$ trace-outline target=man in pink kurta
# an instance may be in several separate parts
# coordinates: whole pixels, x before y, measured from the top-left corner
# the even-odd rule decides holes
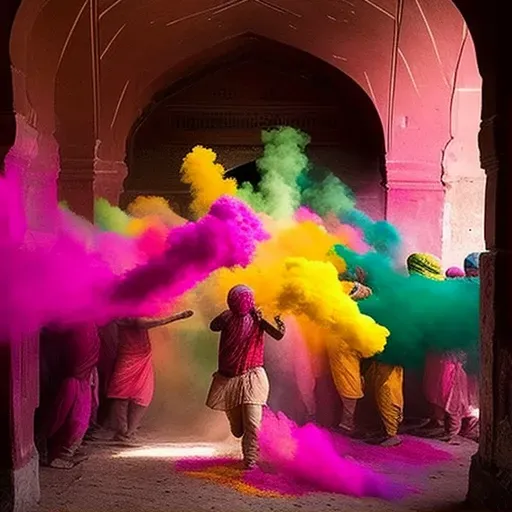
[[[110,380],[108,390],[108,398],[112,400],[112,406],[111,413],[115,424],[116,434],[114,440],[122,442],[132,442],[146,411],[152,400],[154,389],[154,373],[152,359],[152,351],[149,336],[149,329],[165,325],[178,320],[192,316],[193,312],[187,311],[161,320],[143,319],[129,319],[118,322],[118,330],[119,342],[116,362]]]
[[[96,326],[92,324],[81,324],[65,330],[55,331],[51,334],[55,339],[52,348],[63,352],[61,363],[63,372],[60,384],[56,389],[56,394],[43,415],[44,431],[48,449],[48,462],[51,467],[65,469],[73,467],[78,461],[76,454],[90,423],[92,398],[91,385],[91,376],[98,361],[100,344]]]
[[[431,425],[435,426],[435,421],[442,430],[439,435],[440,439],[450,441],[459,434],[477,441],[478,435],[478,382],[476,378],[468,375],[464,367],[466,358],[465,354],[461,352],[450,352],[443,354],[429,354],[426,360],[424,376],[424,391],[426,399],[434,407],[434,417]],[[464,274],[468,278],[478,277],[478,253],[473,253],[464,260],[464,272],[459,269],[451,268],[446,274],[448,278],[455,279],[464,278]]]

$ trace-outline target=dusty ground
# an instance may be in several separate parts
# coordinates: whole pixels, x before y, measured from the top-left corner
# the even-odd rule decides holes
[[[177,512],[224,511],[229,512],[256,511],[294,511],[299,509],[305,512],[334,511],[358,512],[363,511],[397,512],[401,511],[446,512],[458,510],[465,497],[470,457],[476,451],[476,444],[462,440],[460,446],[449,446],[450,451],[456,456],[453,461],[425,470],[421,475],[411,475],[405,471],[400,477],[408,482],[418,484],[426,490],[423,494],[413,496],[399,503],[388,503],[371,499],[360,500],[337,495],[319,494],[296,498],[269,499],[245,495],[224,487],[178,473],[173,470],[172,460],[168,458],[116,458],[124,449],[104,446],[93,449],[90,459],[71,471],[43,469],[41,473],[41,487],[42,491],[41,510],[55,512],[93,512],[162,511]]]

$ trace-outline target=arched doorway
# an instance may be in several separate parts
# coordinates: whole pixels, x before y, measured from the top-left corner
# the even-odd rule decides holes
[[[197,143],[212,148],[225,169],[243,179],[245,172],[258,179],[254,162],[262,153],[261,130],[281,125],[293,126],[307,132],[312,140],[307,152],[315,166],[328,168],[354,190],[362,209],[376,219],[385,219],[385,147],[383,130],[379,116],[371,100],[358,85],[339,70],[301,51],[266,39],[250,35],[241,38],[235,50],[194,72],[160,93],[134,126],[127,144],[127,159],[128,173],[121,198],[122,208],[138,195],[157,195],[166,197],[177,212],[186,217],[190,198],[188,186],[180,182],[179,168],[184,157]],[[185,412],[175,406],[180,400],[195,393],[196,383],[179,386],[170,383],[168,370],[162,362],[176,356],[170,353],[169,343],[155,335],[154,343],[157,380],[155,399],[147,419],[147,425],[159,432],[163,426],[178,435],[182,431],[199,433],[206,414],[210,422],[216,421],[208,412],[191,405]],[[170,333],[177,351],[185,350],[190,342],[183,333]]]
[[[385,154],[383,130],[375,107],[364,91],[342,72],[301,51],[256,37],[250,36],[243,40],[237,51],[180,81],[162,93],[137,122],[128,141],[127,162],[129,171],[121,201],[122,207],[139,194],[164,195],[182,215],[187,216],[188,188],[179,181],[179,169],[183,158],[194,145],[199,144],[212,148],[217,154],[219,162],[228,170],[256,159],[261,153],[261,130],[280,125],[289,125],[307,132],[312,138],[309,154],[314,164],[331,170],[354,190],[364,210],[378,220],[385,217],[385,191],[383,187]]]

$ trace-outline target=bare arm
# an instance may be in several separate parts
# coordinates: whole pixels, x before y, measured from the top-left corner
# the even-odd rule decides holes
[[[212,320],[210,324],[210,330],[214,332],[218,332],[222,331],[225,326],[226,318],[226,312],[223,312]]]
[[[147,329],[151,329],[153,328],[162,326],[193,316],[193,311],[188,310],[162,319],[143,318],[129,319],[118,321],[120,325],[136,327]]]
[[[284,337],[286,330],[285,325],[282,321],[278,315],[274,319],[276,323],[277,328],[270,323],[266,320],[262,318],[261,321],[261,325],[264,331],[269,335],[276,340],[280,340]]]

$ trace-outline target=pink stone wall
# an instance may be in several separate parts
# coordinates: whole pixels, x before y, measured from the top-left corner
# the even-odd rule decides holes
[[[443,261],[446,266],[461,265],[465,256],[471,252],[484,251],[484,232],[485,174],[481,168],[477,140],[481,110],[481,80],[478,71],[473,43],[469,36],[465,42],[457,73],[451,111],[451,139],[444,154],[443,163],[444,172],[443,179],[446,186],[443,234]]]
[[[441,254],[442,247],[440,234],[442,230],[442,216],[444,201],[444,193],[440,185],[427,183],[410,183],[398,184],[394,183],[389,186],[387,201],[387,220],[399,228],[403,241],[403,252],[402,257],[404,261],[411,252],[427,252],[437,255]]]

